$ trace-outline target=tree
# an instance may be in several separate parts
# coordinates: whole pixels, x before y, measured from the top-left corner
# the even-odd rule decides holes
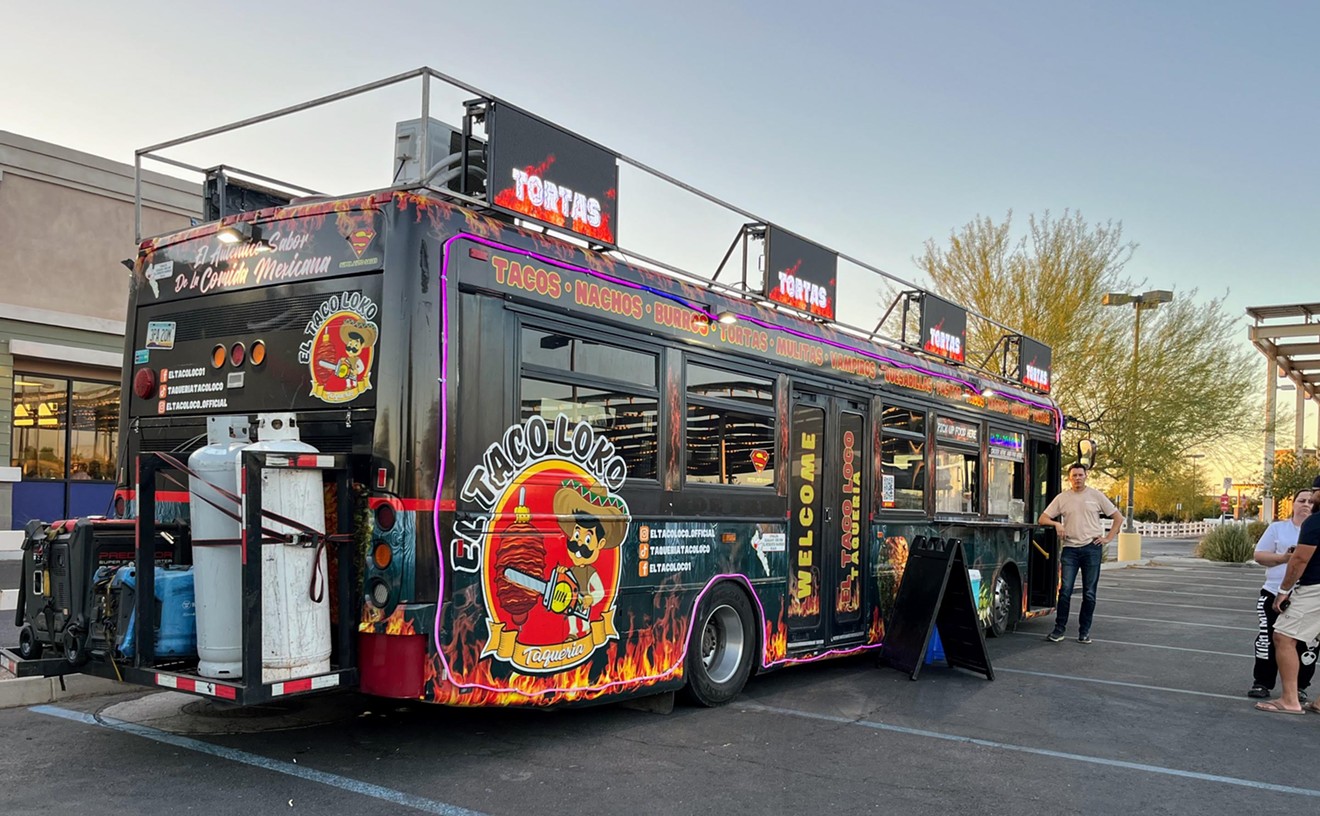
[[[1297,491],[1309,488],[1320,471],[1320,456],[1314,453],[1298,456],[1293,450],[1281,450],[1276,452],[1273,470],[1272,493],[1276,501],[1276,517],[1283,509],[1284,499],[1289,500],[1288,508],[1291,513],[1290,501]]]
[[[981,216],[950,234],[947,246],[927,241],[924,254],[914,260],[929,276],[937,292],[991,320],[968,320],[968,360],[987,358],[1009,326],[1053,348],[1052,394],[1065,413],[1089,423],[1101,450],[1096,466],[1106,476],[1125,479],[1130,466],[1139,478],[1159,477],[1181,467],[1187,452],[1254,438],[1262,429],[1253,389],[1253,359],[1241,342],[1240,329],[1225,311],[1223,297],[1201,300],[1196,289],[1178,292],[1173,302],[1141,313],[1140,369],[1134,383],[1131,368],[1135,322],[1133,308],[1103,308],[1100,303],[1105,292],[1142,292],[1142,287],[1124,276],[1124,269],[1137,247],[1123,240],[1121,223],[1087,224],[1081,214],[1065,210],[1061,218],[1030,216],[1027,234],[1014,241],[1011,211],[1001,223]]]

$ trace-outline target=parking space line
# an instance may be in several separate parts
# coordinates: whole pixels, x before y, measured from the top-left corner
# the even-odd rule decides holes
[[[1100,618],[1136,621],[1154,623],[1225,629],[1240,632],[1257,632],[1259,627],[1243,627],[1180,621],[1163,618],[1156,619],[1128,616],[1120,616],[1096,613],[1093,617]]]
[[[1053,750],[901,726],[870,720],[863,720],[743,702],[741,708],[845,725],[854,725],[878,730],[951,742],[1085,763],[1139,771],[1147,773],[1219,783],[1273,792],[1320,798],[1320,790],[1275,784],[1240,778],[1177,769],[1167,767]]]
[[[1166,687],[1122,681],[1058,674],[1033,670],[1026,670],[1007,668],[995,666],[996,671],[1048,678],[1140,689],[1187,695],[1231,700],[1241,702],[1244,698],[1239,695],[1232,695]]]
[[[1242,611],[1243,607],[1232,607],[1210,606],[1168,603],[1106,597],[1105,602],[1132,604],[1152,605],[1170,608],[1174,608],[1197,609],[1215,611],[1236,612]]]
[[[1251,582],[1250,584],[1244,583],[1240,585],[1210,584],[1195,584],[1198,588],[1247,592],[1253,587],[1258,590],[1263,582]],[[1101,583],[1111,586],[1122,586],[1128,581],[1140,581],[1139,586],[1148,586],[1168,584],[1168,580],[1160,579],[1126,579],[1122,581],[1107,580]]]
[[[1188,592],[1173,590],[1136,587],[1111,584],[1107,584],[1106,589],[1174,595],[1185,595],[1204,598],[1246,599],[1253,603],[1258,596],[1258,592],[1251,595],[1244,594],[1240,595],[1212,595],[1202,592]],[[1082,591],[1079,589],[1074,593]]]
[[[1219,651],[1189,648],[1147,643],[1128,642],[1097,638],[1093,638],[1096,643],[1122,645],[1180,651],[1253,660],[1255,655],[1243,653],[1232,653]],[[1019,631],[1013,632],[1013,634],[1043,639],[1042,634]]]
[[[34,712],[84,724],[99,726],[145,738],[158,742],[310,781],[369,797],[412,808],[419,811],[447,816],[486,816],[478,811],[474,811],[357,780],[292,764],[276,761],[263,756],[179,736],[141,725],[48,705],[40,705],[28,709]]]

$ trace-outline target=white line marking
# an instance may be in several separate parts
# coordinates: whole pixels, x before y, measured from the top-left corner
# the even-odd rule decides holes
[[[898,726],[876,721],[854,719],[749,703],[745,703],[741,706],[747,709],[839,724],[860,726],[877,730],[1034,755],[1139,771],[1148,773],[1207,781],[1268,791],[1320,798],[1320,790],[1280,785],[1252,780],[1183,770],[1165,767],[1012,744],[952,734]]]
[[[1049,678],[1141,689],[1222,699],[1244,702],[1243,696],[1206,692],[1121,681],[1075,676],[1028,670],[995,667],[996,671]]]
[[[1125,599],[1106,597],[1104,602],[1111,603],[1153,605],[1171,608],[1182,608],[1232,612],[1238,612],[1243,611],[1244,607],[1233,607],[1207,606],[1187,604],[1179,604]]]
[[[258,755],[171,734],[148,727],[109,718],[98,718],[93,715],[49,705],[40,705],[28,709],[34,712],[85,724],[103,727],[159,742],[340,789],[442,816],[486,816],[478,811],[474,811],[357,780],[297,765],[280,762]]]
[[[1165,619],[1155,619],[1127,616],[1121,616],[1096,613],[1093,617],[1100,618],[1139,621],[1144,622],[1202,627],[1224,629],[1241,632],[1250,632],[1254,633],[1258,631],[1258,627],[1251,628],[1221,625],[1188,622]]]
[[[1098,638],[1094,638],[1096,643],[1105,643],[1121,645],[1172,650],[1231,657],[1254,660],[1254,654],[1231,653],[1211,650],[1197,649],[1156,644],[1119,641]],[[1017,631],[1012,634],[1044,639],[1042,634],[1021,631]]]
[[[1253,603],[1259,596],[1259,591],[1251,595],[1244,594],[1240,596],[1236,595],[1212,595],[1202,592],[1190,592],[1162,589],[1153,589],[1125,586],[1118,586],[1110,584],[1106,586],[1106,598],[1109,590],[1114,590],[1165,594],[1169,595],[1185,595],[1203,598],[1222,598],[1236,600],[1246,600]]]

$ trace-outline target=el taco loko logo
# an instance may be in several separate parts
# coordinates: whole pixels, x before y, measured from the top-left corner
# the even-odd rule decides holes
[[[474,522],[456,525],[453,555],[455,569],[479,573],[485,601],[489,636],[481,656],[503,661],[524,673],[551,674],[578,666],[611,640],[619,640],[614,618],[621,571],[620,545],[629,532],[630,514],[626,502],[615,492],[626,479],[626,467],[612,443],[588,424],[559,414],[550,422],[538,415],[506,430],[502,440],[486,450],[481,463],[468,476],[461,494],[487,511]]]
[[[306,325],[304,333],[312,338],[299,345],[298,362],[308,365],[311,384],[311,395],[327,403],[336,404],[352,401],[371,387],[370,379],[379,331],[374,319],[378,312],[378,306],[371,298],[360,292],[353,291],[333,294],[320,305]]]

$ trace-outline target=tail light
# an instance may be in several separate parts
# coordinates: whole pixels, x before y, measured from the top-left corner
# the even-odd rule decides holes
[[[211,361],[212,367],[218,369],[223,367],[228,356],[228,352],[224,345],[217,344],[213,349],[211,355]]]
[[[155,391],[157,380],[155,370],[148,368],[141,368],[135,373],[133,381],[133,392],[140,399],[150,399]]]
[[[234,344],[231,348],[229,354],[230,363],[235,367],[241,367],[246,357],[246,349],[243,343],[239,342]]]
[[[252,366],[260,366],[264,361],[266,354],[266,346],[264,341],[259,340],[254,342],[249,350],[248,358]]]

